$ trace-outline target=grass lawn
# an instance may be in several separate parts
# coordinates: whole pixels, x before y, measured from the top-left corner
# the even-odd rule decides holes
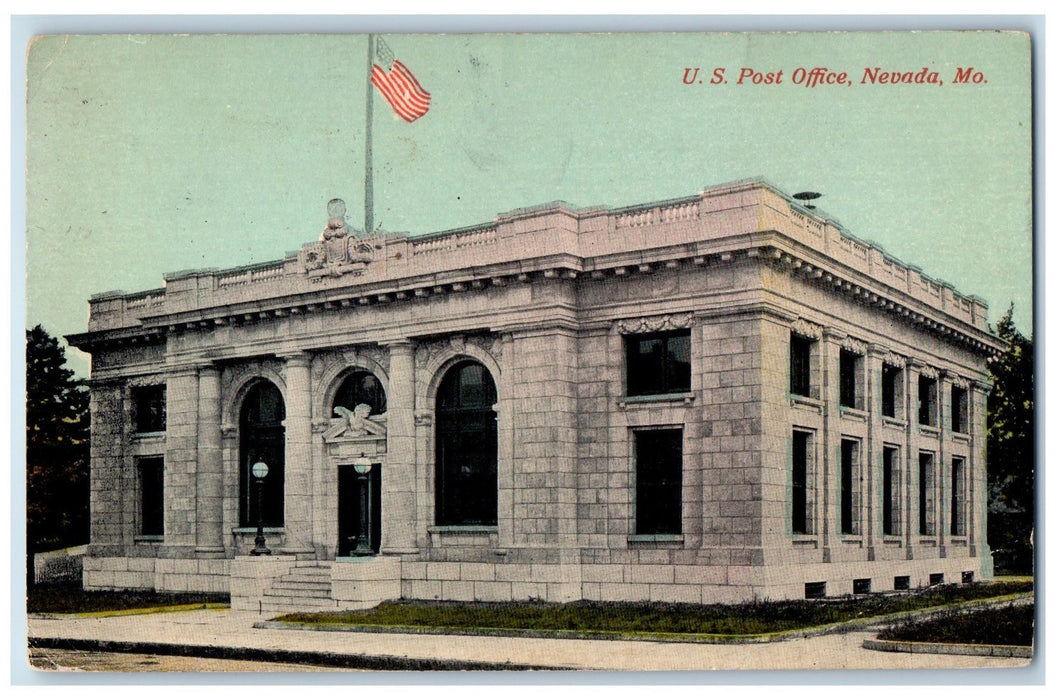
[[[911,593],[862,596],[822,600],[768,601],[729,605],[576,602],[566,604],[544,603],[466,603],[423,601],[395,601],[364,611],[288,614],[277,618],[280,622],[303,623],[324,626],[379,626],[429,628],[453,630],[503,630],[556,631],[631,634],[758,635],[781,632],[1030,591],[1034,586],[1029,580],[935,587]]]
[[[32,586],[27,590],[27,613],[87,613],[116,611],[180,605],[214,603],[229,604],[229,594],[219,594],[157,593],[150,591],[83,591],[78,583],[56,584]]]
[[[900,624],[884,630],[877,637],[882,640],[960,644],[1032,646],[1034,634],[1034,605],[1008,605],[994,608],[963,612],[951,611],[942,613],[928,620]]]

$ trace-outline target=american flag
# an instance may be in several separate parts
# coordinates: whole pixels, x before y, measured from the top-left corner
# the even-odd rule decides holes
[[[407,122],[413,122],[428,112],[430,100],[430,93],[424,90],[416,78],[400,61],[396,60],[394,54],[379,36],[376,51],[376,58],[383,65],[373,64],[371,72],[371,81],[379,90],[397,114]]]

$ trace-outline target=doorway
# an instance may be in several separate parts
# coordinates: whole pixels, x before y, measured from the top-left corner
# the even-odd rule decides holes
[[[358,544],[358,538],[360,518],[360,489],[363,482],[352,465],[339,465],[338,470],[338,542],[337,557],[351,557]],[[381,463],[374,463],[366,479],[369,483],[370,499],[370,549],[375,554],[380,551],[381,533]]]

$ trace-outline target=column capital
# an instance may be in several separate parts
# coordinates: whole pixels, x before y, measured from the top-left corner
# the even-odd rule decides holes
[[[393,340],[380,342],[380,345],[389,349],[390,353],[398,353],[413,354],[416,348],[416,342],[407,338]]]
[[[301,351],[278,356],[284,361],[284,362],[287,367],[300,367],[309,368],[312,358],[311,352]]]

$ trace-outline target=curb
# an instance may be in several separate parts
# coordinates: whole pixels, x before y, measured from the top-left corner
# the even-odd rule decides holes
[[[874,639],[865,639],[862,645],[864,649],[889,652],[938,654],[1017,658],[1033,658],[1033,647],[1005,645],[981,645],[894,641]]]
[[[36,617],[42,619],[76,619],[117,617],[181,612],[201,610],[225,610],[230,608],[229,604],[223,603],[191,603],[186,604],[140,608],[132,608],[120,610],[108,610],[88,612],[62,613],[29,613],[29,617]]]
[[[423,659],[391,655],[365,654],[346,654],[333,652],[297,651],[248,647],[218,646],[149,642],[134,642],[54,637],[29,637],[27,647],[32,648],[44,648],[91,652],[132,653],[237,660],[258,661],[331,667],[337,670],[417,671],[560,671],[575,670],[571,667],[499,662]]]

